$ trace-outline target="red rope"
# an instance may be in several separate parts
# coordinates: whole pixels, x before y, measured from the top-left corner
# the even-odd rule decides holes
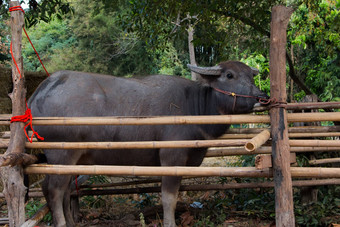
[[[23,28],[24,32],[25,32],[26,36],[34,50],[39,60],[45,71],[47,75],[47,76],[51,76],[50,75],[44,65],[39,55],[30,39],[25,29],[26,28]]]
[[[36,135],[38,139],[43,140],[45,139],[39,135],[33,128],[32,124],[32,120],[33,118],[31,113],[31,109],[27,107],[27,101],[26,103],[26,110],[24,115],[14,116],[11,119],[10,123],[15,122],[25,122],[29,121],[29,123],[24,126],[24,131],[26,136],[30,143],[32,143],[34,135]],[[32,131],[33,132],[31,138],[27,133],[26,128],[27,126],[31,126],[30,127]]]
[[[14,6],[9,8],[9,12],[18,11],[23,11],[21,12],[25,13],[21,6]]]
[[[25,125],[24,130],[26,136],[30,143],[32,143],[34,135],[40,140],[44,140],[44,138],[40,136],[39,135],[36,131],[34,131],[32,124],[32,117],[31,110],[28,106],[26,101],[26,110],[24,115],[17,116],[13,116],[11,119],[11,123],[14,122],[25,122],[29,121],[29,123]],[[48,76],[49,76],[49,74],[40,58],[40,57],[29,37],[24,27],[23,28],[24,32],[35,52],[39,60]],[[20,80],[22,77],[22,75],[14,57],[14,56],[12,48],[12,41],[10,44],[10,51],[12,58],[13,61],[20,76]],[[21,6],[13,6],[15,7],[10,7],[9,10],[11,12],[16,11],[20,11],[23,13],[25,13]],[[32,131],[33,132],[31,137],[28,136],[26,129],[27,126],[31,126],[30,127]]]
[[[30,39],[24,27],[23,28],[24,32],[26,36],[34,50],[38,58],[46,73],[49,77],[49,74],[42,61],[39,55]],[[22,78],[21,73],[17,64],[14,57],[12,49],[12,41],[10,45],[10,50],[12,57],[14,63],[19,73],[20,77],[20,79]],[[16,11],[20,11],[24,13],[25,13],[21,6],[13,6],[15,7],[10,7],[9,10],[11,12]]]

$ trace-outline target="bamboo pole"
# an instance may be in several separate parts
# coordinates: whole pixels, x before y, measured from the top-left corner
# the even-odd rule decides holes
[[[183,141],[143,141],[121,142],[35,142],[31,143],[27,142],[25,147],[29,149],[147,149],[170,148],[191,148],[214,147],[241,146],[246,144],[248,140],[185,140]],[[289,145],[293,147],[324,147],[328,149],[327,147],[331,147],[340,148],[340,140],[290,140]],[[8,141],[0,140],[0,148],[8,147]]]
[[[233,183],[221,184],[199,185],[181,185],[179,191],[204,191],[215,190],[213,191],[220,190],[236,189],[249,188],[270,188],[274,187],[274,182],[254,182],[250,183]],[[142,187],[138,188],[116,189],[107,189],[85,190],[79,190],[79,196],[96,195],[101,195],[124,194],[129,194],[152,193],[157,193],[161,192],[160,187]],[[324,179],[320,180],[307,180],[291,181],[294,187],[316,186],[325,185],[340,185],[340,179]],[[75,195],[75,193],[72,194]]]
[[[228,156],[245,155],[249,155],[249,152],[244,149],[244,147],[220,147],[222,148],[212,147],[214,148],[209,148],[206,157],[213,157]],[[338,152],[340,151],[340,147],[290,147],[290,153],[309,152]],[[263,147],[261,147],[257,149],[253,152],[250,154],[271,154],[272,152],[272,148],[267,146]]]
[[[26,148],[36,148],[41,149],[45,148],[54,149],[147,149],[170,148],[196,148],[209,147],[213,146],[216,147],[231,146],[235,146],[244,145],[248,140],[185,140],[183,141],[156,141],[118,142],[40,142],[26,143]]]
[[[305,133],[288,133],[289,138],[300,138],[319,137],[338,137],[340,136],[340,132],[316,132],[318,133],[311,132],[307,132]],[[221,139],[249,139],[254,137],[258,134],[225,134],[218,138]]]
[[[299,133],[290,133],[288,134],[289,138],[300,138],[319,137],[340,137],[340,132],[303,132]],[[253,133],[251,134],[225,134],[219,137],[218,139],[250,139],[256,136],[259,133]],[[2,138],[4,139],[8,139],[10,138],[10,134],[9,132],[7,133],[8,132],[4,133]],[[33,141],[37,142],[38,140],[35,138],[33,138]]]
[[[264,130],[259,134],[257,135],[245,144],[245,149],[249,152],[251,152],[260,147],[269,140],[270,136],[270,132],[268,130]]]
[[[28,220],[22,225],[20,226],[23,227],[34,227],[38,225],[36,224],[40,224],[39,223],[49,211],[49,209],[46,203],[44,206],[39,209],[33,217]]]
[[[38,164],[34,164],[25,168],[25,174],[46,174],[69,175],[97,175],[142,176],[219,176],[242,177],[269,177],[272,175],[270,169],[262,170],[257,170],[252,167],[245,167],[241,168],[237,167],[180,167],[182,166],[169,167],[153,166],[155,167],[135,166],[115,166],[93,165],[94,166],[86,165],[58,165]]]
[[[310,102],[306,103],[286,103],[288,104],[284,107],[288,110],[302,110],[321,109],[339,109],[340,107],[340,102]],[[253,109],[254,112],[259,112],[268,110],[268,107],[266,106],[258,106]]]
[[[268,115],[250,115],[244,114],[242,115],[235,115],[201,116],[156,116],[134,117],[123,117],[125,116],[117,117],[39,117],[33,118],[33,125],[151,125],[174,124],[234,124],[257,123],[269,123],[270,119]],[[291,113],[287,114],[287,118],[288,122],[302,122],[325,121],[340,121],[340,114],[335,112],[331,113],[324,113],[316,112],[314,113]],[[9,125],[10,119],[10,115],[1,115],[0,120],[0,125]]]
[[[327,127],[310,127],[310,129],[307,125],[307,127],[295,128],[291,129],[291,128],[288,129],[290,138],[294,138],[315,137],[339,137],[340,135],[340,127],[335,126]],[[244,130],[240,129],[229,129],[227,133],[219,137],[219,139],[250,139],[252,138],[264,130],[264,128],[252,128],[248,129],[244,128]],[[10,137],[10,131],[3,131],[5,132],[0,132],[0,137],[3,139],[9,139]],[[27,134],[31,137],[32,133],[30,130]],[[326,130],[330,130],[331,131],[326,131]],[[299,132],[294,132],[294,131],[298,131]],[[34,137],[35,141],[37,141]]]
[[[205,157],[213,157],[230,156],[245,155],[249,155],[250,153],[244,149],[243,145],[242,147],[213,147],[209,148]],[[338,152],[340,151],[340,147],[290,147],[290,151],[291,153],[312,152]],[[265,147],[261,147],[252,152],[251,154],[271,154],[273,148],[266,146]],[[0,159],[4,156],[0,154]]]
[[[192,167],[170,166],[165,167],[163,166],[154,166],[150,167],[140,166],[116,166],[94,165],[60,165],[38,164],[33,164],[24,169],[26,174],[46,174],[69,175],[115,175],[124,176],[122,175],[131,176],[213,176],[236,177],[273,177],[271,168],[258,170],[254,167]],[[302,178],[302,177],[325,178],[340,178],[340,168],[327,168],[305,167],[290,167],[292,177]]]
[[[289,140],[289,144],[290,146],[301,147],[305,147],[309,146],[314,147],[340,147],[340,140]]]
[[[328,159],[324,159],[310,160],[309,163],[311,165],[318,165],[323,164],[336,163],[340,163],[340,158],[326,158]]]
[[[197,191],[220,190],[234,189],[251,188],[270,188],[274,187],[274,182],[253,182],[249,183],[234,183],[220,184],[198,185],[183,185],[180,187],[180,191]],[[103,189],[81,190],[77,193],[72,193],[72,195],[80,196],[95,195],[103,195],[126,194],[154,193],[160,193],[160,187],[138,187],[134,188],[112,189],[113,188],[107,189]],[[292,185],[295,187],[320,186],[327,185],[340,185],[340,179],[332,179],[310,180],[298,180],[292,181]],[[42,197],[44,196],[41,190],[39,191],[29,192],[29,198],[36,197]],[[0,198],[4,197],[3,193],[0,193]],[[100,186],[96,188],[104,188]]]
[[[26,143],[26,148],[36,148],[41,149],[45,148],[54,149],[147,149],[170,148],[191,148],[212,147],[216,147],[235,146],[244,145],[248,140],[197,140],[193,141],[187,140],[189,141],[154,141],[120,142],[40,142]],[[316,147],[340,147],[340,140],[290,140],[289,142],[290,146],[301,147],[305,147],[309,146]]]
[[[289,127],[288,130],[289,133],[307,133],[311,132],[316,133],[335,132],[340,132],[340,126],[301,126],[297,127]],[[232,128],[227,131],[230,134],[257,134],[264,130],[266,128]],[[268,130],[270,129],[269,127]]]

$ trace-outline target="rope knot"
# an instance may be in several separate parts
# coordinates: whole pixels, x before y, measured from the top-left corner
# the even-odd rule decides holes
[[[29,109],[26,102],[26,110],[24,115],[14,116],[11,119],[10,123],[17,122],[25,122],[29,121],[29,123],[24,126],[24,131],[26,136],[30,143],[34,142],[33,141],[33,137],[36,136],[38,139],[43,140],[45,139],[39,135],[36,131],[34,131],[32,123],[33,116],[32,118],[32,115],[30,107]],[[32,131],[33,132],[31,137],[29,137],[29,136],[26,129],[27,126],[30,126],[30,128]]]

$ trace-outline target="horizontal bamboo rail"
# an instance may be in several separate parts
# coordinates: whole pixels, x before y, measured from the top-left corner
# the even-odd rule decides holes
[[[324,159],[310,160],[309,163],[311,165],[318,165],[323,164],[336,163],[340,163],[340,158],[326,158],[328,159]]]
[[[40,142],[26,143],[26,148],[36,148],[40,149],[44,148],[55,149],[147,149],[170,148],[193,148],[212,147],[212,146],[216,147],[233,146],[244,145],[248,140],[185,140],[183,141],[148,141],[126,142]]]
[[[235,183],[219,184],[197,185],[181,185],[180,191],[197,191],[220,190],[234,189],[251,188],[270,188],[274,187],[274,182],[252,182],[250,183]],[[115,188],[103,189],[99,186],[97,189],[87,190],[79,190],[78,194],[73,193],[72,195],[80,196],[95,195],[103,195],[126,194],[154,193],[161,193],[160,187],[156,186],[157,187],[146,187],[124,188]],[[295,187],[320,186],[327,185],[340,185],[340,179],[332,178],[333,179],[310,180],[296,180],[292,181],[292,185]],[[36,197],[42,197],[44,196],[41,190],[37,191],[29,191],[29,198]],[[0,193],[0,198],[4,197],[3,193]]]
[[[197,116],[165,116],[131,117],[37,117],[33,119],[33,124],[36,125],[153,125],[176,124],[232,124],[255,123],[269,123],[271,118],[267,115],[251,115],[231,115]],[[317,112],[315,113],[291,113],[287,115],[288,122],[302,122],[325,121],[340,121],[340,114],[335,112],[329,113],[321,113]],[[0,125],[9,125],[10,121],[10,115],[0,115]]]
[[[311,132],[307,132],[305,133],[288,133],[289,138],[301,138],[320,137],[338,137],[340,136],[340,132],[315,132],[317,133]],[[218,138],[223,139],[250,139],[256,136],[258,134],[225,134]]]
[[[184,140],[182,141],[154,141],[120,142],[35,142],[31,143],[27,142],[25,147],[31,149],[35,148],[36,149],[147,149],[170,148],[191,148],[214,147],[241,146],[246,144],[249,140]],[[340,147],[340,140],[290,140],[289,142],[290,146],[295,147]],[[4,148],[8,146],[8,140],[0,140],[0,148]]]
[[[285,109],[290,110],[299,110],[318,109],[340,109],[340,102],[309,102],[307,103],[288,103],[285,105]],[[268,106],[258,106],[254,108],[253,111],[258,112],[268,110]]]
[[[263,131],[254,137],[249,141],[245,144],[245,149],[249,152],[251,152],[260,147],[270,139],[270,134],[269,130],[263,130]]]
[[[227,156],[244,155],[248,155],[251,154],[243,148],[245,147],[222,147],[220,148],[214,147],[210,148],[209,147],[206,157],[214,157]],[[290,147],[290,149],[291,153],[308,152],[338,152],[340,151],[340,147]],[[261,147],[250,153],[252,154],[271,154],[272,152],[272,148],[267,146],[263,147]]]
[[[274,182],[253,182],[249,183],[235,183],[219,184],[197,185],[180,185],[180,191],[195,191],[224,190],[231,189],[254,188],[270,188],[274,187]],[[79,196],[92,195],[101,195],[124,194],[129,194],[152,193],[157,193],[161,192],[161,187],[142,187],[138,188],[116,189],[108,189],[86,190],[79,190]],[[292,181],[292,185],[295,187],[318,186],[325,185],[340,185],[340,179],[323,179],[321,180],[300,180]]]
[[[340,132],[340,126],[301,126],[297,127],[289,127],[288,130],[289,133],[306,133],[311,132],[315,133],[332,132]],[[264,130],[266,128],[230,128],[232,129],[228,129],[228,133],[231,134],[257,134]],[[266,129],[270,130],[270,128],[268,128]]]
[[[69,175],[117,175],[121,176],[125,175],[132,176],[213,176],[236,177],[272,177],[272,168],[259,170],[253,167],[186,167],[176,166],[170,167],[154,166],[150,167],[140,166],[113,166],[95,165],[91,166],[83,165],[59,165],[35,164],[27,167],[23,170],[27,174],[46,174]],[[327,168],[305,167],[291,167],[291,175],[296,178],[301,177],[326,178],[340,178],[340,168]]]
[[[271,169],[263,170],[257,170],[252,167],[246,167],[242,168],[236,167],[185,167],[179,166],[171,167],[151,166],[153,167],[137,166],[124,166],[86,165],[60,165],[38,164],[34,164],[25,168],[24,171],[27,174],[46,174],[69,175],[107,175],[130,176],[217,176],[250,177],[272,177]]]
[[[290,146],[303,147],[311,146],[312,147],[340,147],[340,140],[289,140],[289,144]]]
[[[316,135],[316,133],[333,133],[331,132],[339,133],[340,131],[340,126],[303,126],[299,127],[289,127],[288,130],[291,136],[296,137],[303,137],[301,136],[307,133],[313,133],[312,136],[308,136],[308,137],[335,136],[337,135],[332,134],[324,134]],[[239,134],[243,134],[251,135],[247,138],[251,138],[262,131],[267,128],[230,128],[232,129],[228,129],[228,134],[226,134],[220,137],[221,138],[228,138],[223,136],[229,136],[228,140],[229,139],[237,138],[244,138],[244,135],[240,136],[237,135]],[[0,132],[0,136],[4,139],[6,139],[10,138],[10,131],[2,131],[4,132]],[[29,135],[33,134],[31,133],[33,132],[29,131]],[[270,127],[266,129],[270,130]]]
[[[320,137],[340,137],[340,131],[338,132],[306,132],[290,133],[287,135],[291,138],[301,138]],[[261,131],[259,130],[254,130],[253,133],[249,134],[238,134],[234,133],[232,134],[228,132],[228,133],[223,135],[218,138],[221,139],[250,139],[254,137],[262,131],[265,129],[261,129]],[[6,131],[4,132],[0,132],[0,139],[9,139],[10,137],[10,132]],[[31,136],[31,134],[33,133],[29,132],[29,136]],[[33,140],[33,141],[37,141],[34,137]]]

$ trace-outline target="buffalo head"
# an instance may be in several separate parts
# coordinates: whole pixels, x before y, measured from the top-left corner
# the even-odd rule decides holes
[[[206,84],[212,88],[217,98],[217,105],[221,114],[242,113],[251,112],[254,106],[260,98],[269,98],[265,93],[261,91],[255,86],[253,77],[259,73],[258,69],[250,67],[241,62],[235,61],[227,61],[219,64],[219,65],[212,67],[203,67],[188,65],[191,71],[195,72],[201,75]]]

